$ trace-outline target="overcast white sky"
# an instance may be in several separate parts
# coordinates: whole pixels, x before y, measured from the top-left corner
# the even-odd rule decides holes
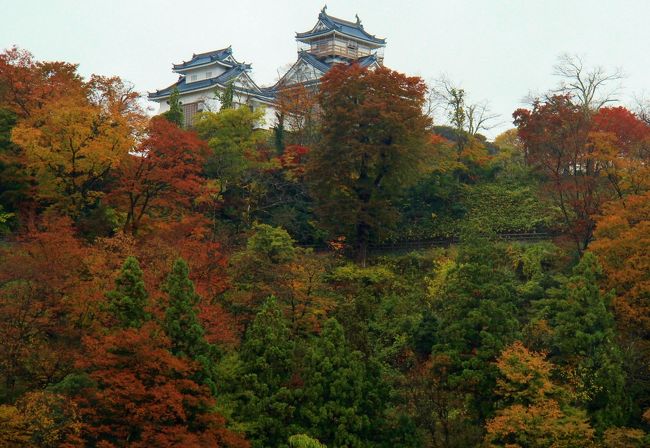
[[[545,91],[556,85],[553,68],[558,56],[564,52],[580,54],[591,65],[601,65],[607,68],[621,67],[627,75],[622,99],[630,104],[632,97],[650,89],[650,1],[642,0],[327,0],[328,14],[352,20],[357,12],[368,32],[388,39],[384,63],[391,68],[429,80],[444,74],[465,88],[473,100],[489,100],[493,110],[501,115],[502,126],[486,134],[492,136],[510,126],[512,113],[529,91]],[[232,45],[236,59],[253,63],[253,78],[259,85],[274,83],[280,68],[296,59],[295,32],[308,30],[314,25],[325,0],[102,0],[0,0],[0,50],[15,45],[27,49],[41,60],[62,60],[79,63],[81,74],[119,75],[144,92],[167,86],[178,78],[171,71],[171,63],[189,59],[192,54]]]

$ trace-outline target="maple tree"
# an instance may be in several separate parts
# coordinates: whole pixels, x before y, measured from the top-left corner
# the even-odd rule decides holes
[[[191,208],[196,197],[200,195],[205,182],[202,176],[202,167],[205,160],[207,148],[193,131],[185,131],[166,119],[154,117],[149,123],[146,133],[146,137],[139,145],[136,152],[124,159],[116,173],[117,184],[110,194],[110,199],[126,210],[126,217],[123,226],[124,230],[136,234],[140,228],[144,218],[158,216],[168,219],[178,213]]]
[[[86,94],[86,88],[80,76],[77,72],[77,65],[64,62],[44,62],[34,60],[33,55],[27,51],[13,47],[0,53],[0,105],[9,109],[22,119],[29,117],[41,109],[47,102],[69,96],[82,95]]]
[[[196,383],[192,378],[198,366],[188,360],[175,357],[171,352],[172,344],[154,323],[150,322],[140,328],[119,330],[99,338],[84,338],[84,355],[76,365],[85,371],[92,382],[79,390],[75,397],[83,421],[82,436],[86,443],[107,447],[122,446],[137,447],[156,446],[163,447],[182,446],[186,447],[217,446],[244,448],[249,445],[239,436],[225,429],[225,419],[210,409],[214,406],[214,401],[207,387]]]
[[[88,325],[97,309],[99,294],[94,278],[83,277],[85,273],[93,272],[89,263],[90,251],[76,239],[70,221],[64,218],[53,217],[43,223],[43,228],[32,231],[23,236],[16,245],[0,248],[0,334],[3,342],[0,346],[1,377],[4,383],[3,394],[10,400],[25,389],[43,387],[67,374],[71,368],[75,350],[63,348],[79,340],[79,335]]]
[[[132,133],[130,128],[121,116],[116,116],[91,103],[84,97],[70,97],[48,102],[40,109],[15,127],[12,134],[12,140],[24,149],[27,168],[34,171],[38,184],[38,194],[41,199],[56,206],[73,217],[78,217],[84,207],[95,204],[102,195],[101,184],[111,169],[119,165],[133,147]]]
[[[345,234],[354,245],[358,260],[365,263],[369,243],[381,229],[395,221],[394,198],[402,186],[412,181],[427,159],[427,129],[431,120],[422,113],[426,86],[420,78],[407,76],[382,67],[375,70],[365,69],[356,64],[348,65],[336,65],[322,79],[319,101],[322,112],[322,139],[312,150],[307,168],[307,174],[322,222],[334,235]]]
[[[589,136],[590,144],[594,147],[595,157],[599,159],[603,165],[603,171],[619,199],[624,200],[625,194],[639,194],[650,186],[649,179],[648,162],[650,158],[650,126],[628,110],[622,107],[600,108],[593,118],[593,127]]]
[[[550,97],[546,102],[536,101],[532,110],[520,109],[513,114],[527,157],[527,162],[541,170],[547,179],[547,186],[562,214],[566,228],[573,239],[578,251],[584,250],[591,239],[594,227],[593,216],[597,213],[602,203],[611,197],[603,186],[604,180],[601,176],[602,165],[593,157],[593,150],[588,144],[588,137],[591,127],[591,119],[580,106],[573,104],[570,97],[564,96]]]
[[[592,112],[573,102],[571,96],[554,96],[542,101],[536,100],[531,110],[519,109],[513,115],[526,152],[527,162],[539,169],[546,177],[546,184],[562,214],[566,227],[573,239],[579,252],[584,251],[592,238],[595,225],[594,218],[601,210],[603,204],[617,196],[624,201],[624,193],[639,191],[639,184],[645,180],[646,174],[643,160],[647,159],[648,134],[650,127],[624,108],[605,108]]]

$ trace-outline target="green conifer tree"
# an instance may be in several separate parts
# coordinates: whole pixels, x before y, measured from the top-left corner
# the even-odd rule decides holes
[[[171,271],[163,287],[169,299],[164,321],[164,330],[172,342],[172,353],[177,356],[184,356],[194,359],[204,355],[207,350],[207,343],[204,336],[205,332],[198,318],[196,308],[201,298],[196,294],[193,283],[189,278],[189,267],[183,259],[179,258],[174,263]]]
[[[386,425],[384,414],[387,405],[388,389],[386,385],[381,379],[379,366],[371,361],[365,361],[361,352],[351,350],[345,339],[342,326],[333,318],[325,323],[321,336],[314,340],[306,356],[302,376],[304,383],[301,393],[302,402],[298,410],[301,425],[307,428],[306,432],[331,447],[365,447],[380,446],[386,435]]]
[[[116,320],[119,327],[124,328],[140,328],[145,321],[149,320],[150,316],[146,309],[148,301],[148,295],[145,288],[142,271],[136,258],[131,256],[125,260],[115,284],[115,289],[105,294],[109,300],[109,310]]]
[[[239,404],[236,414],[238,419],[245,424],[248,438],[252,441],[254,447],[285,446],[289,436],[301,431],[293,425],[295,408],[293,392],[289,385],[294,369],[294,343],[291,339],[291,332],[287,321],[274,297],[270,297],[261,308],[247,332],[240,351],[241,373],[237,392]]]
[[[170,109],[162,114],[166,119],[180,127],[183,127],[184,121],[184,115],[182,107],[179,99],[180,95],[177,87],[172,90],[169,100]]]
[[[613,297],[612,293],[604,294],[600,291],[599,280],[603,274],[594,254],[586,253],[568,278],[559,278],[560,286],[548,291],[550,298],[541,301],[543,317],[549,321],[553,329],[552,349],[551,353],[553,361],[575,372],[583,385],[582,393],[586,398],[587,408],[592,418],[593,425],[600,431],[612,426],[620,426],[626,424],[629,416],[629,401],[626,397],[625,386],[626,379],[622,364],[622,353],[615,341],[615,325],[613,316],[607,308]]]

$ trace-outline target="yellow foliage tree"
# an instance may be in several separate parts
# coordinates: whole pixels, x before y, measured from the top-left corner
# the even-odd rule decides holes
[[[551,382],[550,378],[552,366],[545,358],[544,354],[529,351],[521,342],[516,342],[503,351],[496,363],[502,376],[498,381],[496,393],[509,405],[499,410],[494,418],[487,422],[486,429],[485,443],[487,447],[528,448],[558,448],[587,447],[592,446],[594,433],[588,422],[585,412],[571,407],[563,403],[567,391]]]
[[[25,153],[26,165],[35,175],[38,185],[38,195],[41,200],[56,206],[72,216],[78,216],[83,207],[94,203],[101,195],[101,184],[110,170],[118,165],[127,155],[134,143],[133,129],[123,109],[113,107],[105,101],[94,101],[83,95],[70,96],[50,101],[16,126],[12,133],[12,141],[22,147]]]

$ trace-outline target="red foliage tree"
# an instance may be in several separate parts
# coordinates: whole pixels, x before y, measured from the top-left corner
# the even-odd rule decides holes
[[[191,207],[193,198],[198,196],[204,183],[201,173],[208,148],[193,131],[183,130],[164,118],[156,117],[150,121],[147,131],[147,136],[140,145],[136,154],[130,156],[120,168],[117,174],[117,185],[110,195],[114,202],[124,207],[127,215],[123,230],[136,234],[145,216],[161,215],[167,217],[181,210]]]
[[[85,353],[76,365],[87,372],[94,385],[83,389],[75,398],[83,421],[82,435],[89,445],[105,447],[205,447],[248,447],[248,443],[238,435],[225,428],[225,419],[212,410],[215,404],[207,388],[196,383],[191,378],[197,367],[187,360],[174,357],[170,352],[171,344],[162,331],[155,323],[151,322],[138,329],[126,329],[98,338],[84,338]]]
[[[55,217],[46,220],[40,230],[36,229],[21,237],[18,241],[0,249],[0,353],[0,376],[5,382],[4,390],[10,398],[23,389],[45,386],[60,379],[70,371],[75,353],[74,348],[84,330],[88,328],[95,314],[101,290],[97,282],[101,276],[92,269],[90,261],[92,251],[75,239],[73,227],[68,219]]]
[[[34,60],[32,53],[13,47],[0,54],[0,106],[8,108],[21,118],[30,117],[34,111],[40,109],[47,101],[86,92],[86,88],[81,77],[76,73],[77,65],[63,62],[42,62]]]
[[[593,147],[596,155],[603,165],[603,171],[619,199],[624,199],[625,194],[639,194],[650,185],[650,126],[624,107],[614,107],[612,108],[602,108],[593,116],[593,128],[590,134],[590,143]]]

